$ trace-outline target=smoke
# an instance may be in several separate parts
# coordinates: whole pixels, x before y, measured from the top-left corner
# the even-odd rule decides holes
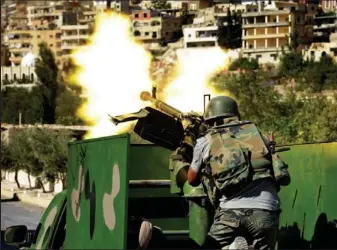
[[[27,67],[34,66],[35,64],[36,56],[32,53],[30,52],[28,53],[23,57],[21,62],[21,66],[25,66]]]

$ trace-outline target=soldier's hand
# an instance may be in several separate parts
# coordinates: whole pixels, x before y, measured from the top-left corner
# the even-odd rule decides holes
[[[193,154],[193,146],[185,142],[181,147],[177,148],[177,150],[172,154],[171,154],[170,158],[173,160],[177,160],[190,163],[192,162]]]

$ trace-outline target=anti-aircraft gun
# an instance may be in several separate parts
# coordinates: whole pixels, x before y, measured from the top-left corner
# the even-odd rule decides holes
[[[171,106],[166,103],[155,98],[148,92],[142,92],[140,96],[141,100],[151,102],[155,108],[150,107],[146,107],[135,113],[126,114],[114,117],[110,116],[111,121],[116,125],[120,123],[138,120],[134,128],[134,132],[142,138],[157,145],[173,151],[182,146],[188,151],[193,149],[193,145],[198,137],[202,136],[207,130],[207,126],[204,122],[202,114],[195,112],[184,113]],[[177,161],[170,159],[170,179],[171,193],[180,195],[186,198],[189,203],[189,218],[190,238],[200,245],[202,245],[207,235],[213,215],[211,206],[207,202],[207,196],[201,183],[198,187],[191,187],[187,181],[187,171],[190,163]],[[210,95],[204,95],[204,107],[206,102],[206,98]],[[193,152],[184,152],[189,156]]]

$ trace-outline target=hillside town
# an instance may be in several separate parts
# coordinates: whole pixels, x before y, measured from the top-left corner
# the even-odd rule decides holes
[[[282,50],[287,50],[287,43],[291,40],[291,35],[295,30],[298,35],[298,50],[302,51],[304,57],[319,60],[322,54],[328,54],[336,60],[337,56],[337,12],[336,1],[332,0],[265,1],[229,0],[181,0],[167,1],[135,0],[131,1],[123,0],[117,1],[11,1],[2,1],[1,12],[1,75],[2,83],[1,88],[16,86],[30,88],[37,82],[34,67],[34,61],[38,54],[38,44],[42,42],[46,43],[54,53],[57,65],[61,70],[67,67],[71,51],[84,44],[93,31],[95,16],[105,10],[107,5],[116,11],[130,16],[132,23],[132,34],[136,40],[140,40],[146,49],[150,51],[159,59],[154,65],[153,70],[154,74],[160,74],[164,69],[175,57],[174,51],[179,48],[222,47],[238,50],[243,57],[257,59],[260,64],[277,64]]]

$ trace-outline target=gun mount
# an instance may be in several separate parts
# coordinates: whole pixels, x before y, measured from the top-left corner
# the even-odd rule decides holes
[[[146,107],[137,112],[115,116],[110,116],[111,121],[116,125],[120,123],[138,120],[134,128],[134,132],[142,138],[158,145],[173,151],[174,150],[181,146],[184,141],[188,141],[191,134],[198,136],[202,131],[206,130],[203,124],[203,116],[197,113],[191,112],[186,114],[164,102],[152,97],[150,93],[145,91],[140,94],[140,100],[151,102],[156,108]],[[192,133],[187,133],[188,131]]]

